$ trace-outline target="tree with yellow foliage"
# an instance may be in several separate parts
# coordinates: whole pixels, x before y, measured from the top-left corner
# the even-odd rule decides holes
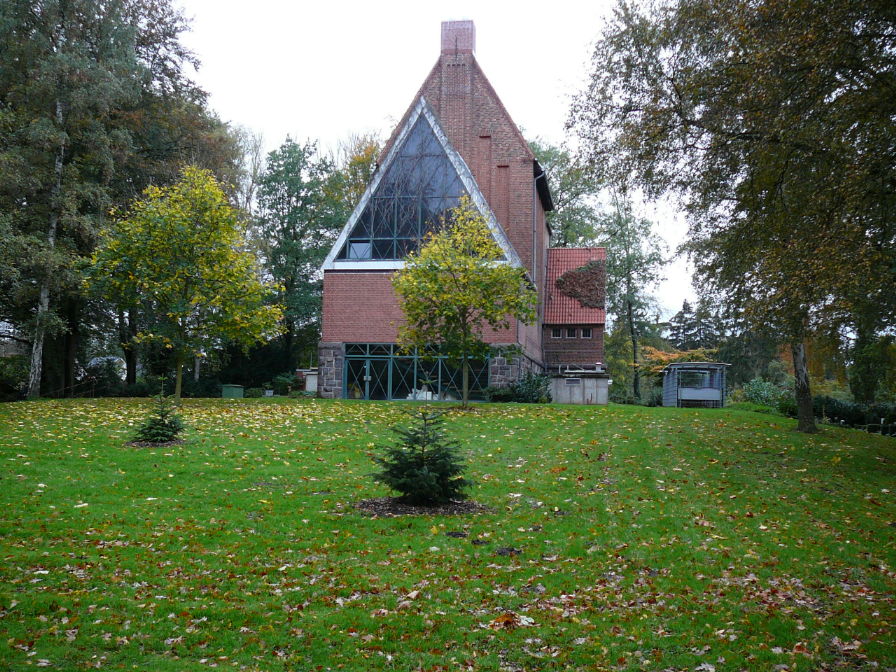
[[[125,309],[140,308],[151,319],[137,337],[138,341],[155,341],[172,351],[176,372],[175,397],[180,398],[184,362],[225,340],[247,345],[278,335],[282,309],[277,305],[267,305],[266,300],[274,288],[259,281],[256,259],[244,249],[244,230],[237,213],[210,172],[194,166],[186,166],[178,182],[166,187],[150,186],[125,214],[115,217],[110,230],[95,253],[89,281],[94,290]]]
[[[462,367],[462,397],[464,407],[469,401],[469,359],[488,356],[489,346],[482,340],[483,329],[509,329],[512,320],[534,321],[537,296],[523,269],[512,265],[505,260],[503,252],[491,234],[484,219],[467,197],[442,220],[440,229],[428,234],[420,250],[408,256],[404,267],[393,276],[393,287],[400,300],[407,323],[400,327],[399,340],[403,345],[420,349],[433,345],[440,346],[442,352]]]

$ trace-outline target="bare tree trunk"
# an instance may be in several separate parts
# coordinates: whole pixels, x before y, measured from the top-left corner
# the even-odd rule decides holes
[[[797,408],[798,431],[808,433],[816,433],[818,429],[815,422],[807,363],[804,343],[800,341],[790,344],[793,358],[795,379],[795,396]]]
[[[119,341],[124,353],[126,368],[125,384],[133,386],[136,382],[137,354],[134,345],[134,339],[136,335],[136,325],[130,312],[119,311],[118,316],[118,323]]]
[[[36,316],[34,337],[32,346],[31,363],[27,396],[33,398],[40,396],[40,387],[42,375],[42,363],[44,342],[46,334],[46,323],[49,309],[50,279],[46,273],[41,282]],[[61,143],[56,152],[54,170],[54,182],[51,190],[49,223],[47,238],[48,247],[52,250],[55,248],[59,218],[59,214],[65,145]],[[56,120],[60,131],[62,130],[63,118],[61,101],[57,100],[55,106]]]
[[[640,377],[637,332],[634,321],[632,304],[631,300],[627,300],[627,314],[631,341],[633,350],[632,354],[633,370],[633,393],[635,398],[640,400],[641,396],[640,389]]]
[[[35,332],[32,345],[31,360],[28,389],[27,394],[28,398],[35,398],[40,396],[40,386],[42,374],[42,367],[43,349],[45,337],[45,329],[42,323],[49,309],[49,289],[48,282],[45,278],[41,284],[37,312]],[[51,229],[55,235],[55,220]]]
[[[465,357],[462,364],[462,404],[463,408],[467,408],[469,395],[469,360]]]
[[[79,342],[79,329],[80,307],[77,302],[71,299],[66,299],[66,308],[67,332],[64,339],[63,396],[73,397],[76,380],[76,369],[77,353]]]
[[[181,400],[182,382],[184,360],[183,354],[178,353],[176,360],[176,375],[174,395],[176,400]]]

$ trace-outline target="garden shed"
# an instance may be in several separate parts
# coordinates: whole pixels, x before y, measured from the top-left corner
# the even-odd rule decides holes
[[[724,407],[726,384],[726,368],[730,364],[709,362],[679,362],[668,365],[663,371],[663,407],[696,407],[719,408]]]

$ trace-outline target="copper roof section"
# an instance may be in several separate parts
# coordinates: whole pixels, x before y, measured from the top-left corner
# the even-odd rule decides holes
[[[552,248],[548,250],[548,258],[546,284],[546,301],[544,317],[544,325],[601,325],[605,323],[606,314],[605,309],[584,307],[578,300],[561,293],[556,287],[556,280],[565,273],[583,266],[592,261],[606,261],[606,249],[601,247],[592,248]]]

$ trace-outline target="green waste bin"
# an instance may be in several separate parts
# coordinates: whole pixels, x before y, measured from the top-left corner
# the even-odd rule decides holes
[[[244,398],[244,387],[241,385],[224,384],[222,387],[222,398]]]

